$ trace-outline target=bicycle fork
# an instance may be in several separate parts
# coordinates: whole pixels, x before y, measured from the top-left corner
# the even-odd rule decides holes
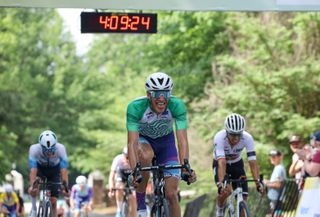
[[[236,206],[237,213],[237,217],[240,217],[241,215],[240,204],[243,200],[244,202],[242,188],[237,188],[237,195],[236,193],[237,197],[237,208]]]

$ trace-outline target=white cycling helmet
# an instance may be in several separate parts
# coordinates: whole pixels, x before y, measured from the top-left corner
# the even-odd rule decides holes
[[[79,184],[83,184],[83,185],[87,183],[87,178],[85,176],[81,175],[76,178],[76,183]]]
[[[245,127],[245,120],[241,115],[234,113],[229,115],[228,115],[225,120],[225,128],[228,133],[235,134],[240,134],[244,131]]]
[[[10,184],[5,184],[4,187],[4,191],[7,193],[12,193],[13,191],[13,186]]]
[[[39,138],[39,142],[40,144],[48,149],[55,145],[57,143],[57,139],[56,134],[49,130],[45,130],[47,131],[43,131],[40,135]]]
[[[145,87],[147,91],[166,90],[171,91],[173,87],[173,85],[172,78],[166,74],[162,72],[157,72],[148,76],[147,81],[146,79]]]
[[[122,149],[124,150],[121,152],[125,155],[128,155],[128,150],[126,146]]]

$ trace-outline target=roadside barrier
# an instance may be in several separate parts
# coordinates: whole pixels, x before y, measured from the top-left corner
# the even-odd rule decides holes
[[[299,199],[299,191],[298,187],[297,180],[293,179],[286,179],[283,183],[281,187],[278,199],[275,208],[274,212],[272,213],[272,217],[295,217],[296,215],[296,210],[298,205]]]
[[[184,216],[182,217],[198,217],[201,209],[203,205],[203,203],[207,196],[207,194],[204,194],[200,196],[193,200],[188,203],[187,204],[185,209]]]

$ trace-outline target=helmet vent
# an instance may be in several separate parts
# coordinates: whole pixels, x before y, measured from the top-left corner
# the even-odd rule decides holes
[[[152,79],[150,79],[154,86],[155,85],[156,86],[157,85],[155,81],[153,80],[155,79],[150,78]]]
[[[47,147],[50,148],[50,141],[47,141]]]
[[[162,78],[158,78],[158,80],[161,86],[163,84],[163,80],[165,79]]]

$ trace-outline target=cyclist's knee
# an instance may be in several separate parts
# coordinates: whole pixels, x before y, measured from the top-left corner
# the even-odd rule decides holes
[[[150,165],[152,161],[152,159],[154,155],[153,149],[152,149],[151,145],[147,144],[139,144],[138,152],[138,156],[140,161],[142,165],[143,166]]]
[[[166,198],[170,201],[177,201],[178,203],[178,194],[176,190],[172,190],[170,191],[166,191]]]
[[[50,200],[53,208],[55,209],[57,206],[57,198],[55,197],[51,197]]]

